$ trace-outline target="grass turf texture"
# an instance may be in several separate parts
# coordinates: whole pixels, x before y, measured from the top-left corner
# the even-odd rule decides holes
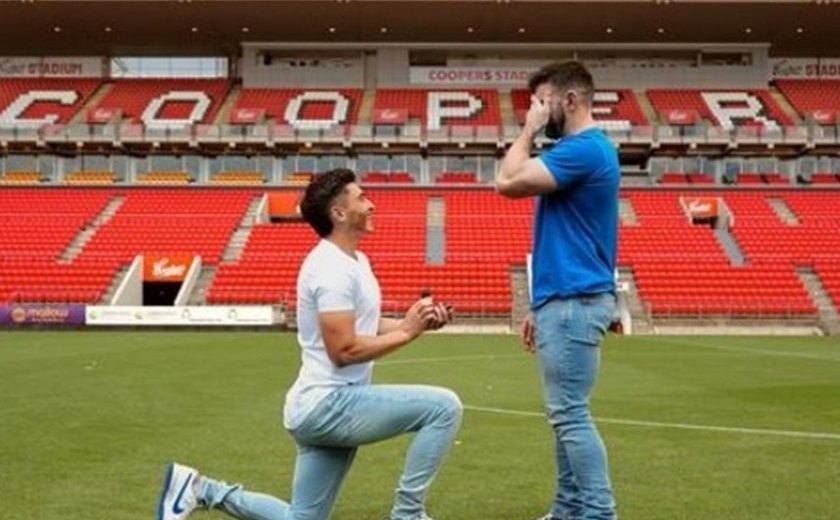
[[[295,448],[279,422],[284,393],[296,375],[299,354],[292,335],[262,333],[0,332],[0,506],[2,519],[111,520],[153,518],[166,461],[176,460],[198,466],[203,472],[287,499]],[[612,338],[604,346],[601,374],[592,405],[608,450],[622,520],[840,519],[840,346],[835,338]],[[534,358],[520,351],[513,336],[436,336],[429,336],[377,364],[375,382],[437,384],[455,389],[468,407],[460,436],[432,490],[429,512],[438,520],[496,519],[525,520],[545,513],[553,490],[553,463],[550,431],[541,415],[541,395]],[[408,438],[404,437],[361,449],[334,511],[335,520],[385,520]],[[530,412],[522,415],[474,410],[471,406]],[[194,518],[222,519],[221,512],[195,512]],[[829,433],[823,439],[778,431]],[[709,426],[749,429],[744,431],[719,431]]]

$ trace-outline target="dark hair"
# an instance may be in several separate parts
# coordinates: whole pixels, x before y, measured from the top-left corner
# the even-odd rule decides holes
[[[574,89],[578,90],[587,102],[591,104],[594,97],[594,81],[591,74],[581,62],[577,61],[565,61],[547,64],[529,77],[528,87],[533,94],[540,85],[547,83],[554,85],[559,90],[563,90]]]
[[[337,168],[315,176],[306,189],[300,205],[301,214],[306,222],[310,224],[320,237],[325,237],[332,233],[333,224],[329,216],[329,210],[332,203],[344,190],[348,184],[356,182],[356,176],[354,172],[345,168]]]

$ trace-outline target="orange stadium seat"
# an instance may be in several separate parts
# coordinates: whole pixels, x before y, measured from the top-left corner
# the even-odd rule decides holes
[[[223,171],[215,174],[211,179],[211,184],[226,185],[240,185],[261,184],[265,182],[265,180],[262,173],[257,171]]]
[[[40,172],[36,171],[8,171],[0,174],[0,184],[11,185],[20,185],[37,184],[41,183],[42,177]]]
[[[137,180],[139,184],[166,185],[185,185],[190,183],[194,180],[189,172],[183,171],[153,171],[139,174]]]
[[[63,182],[66,184],[105,184],[103,185],[114,184],[118,181],[115,173],[111,171],[84,170],[72,172],[66,175]]]
[[[285,183],[291,185],[306,185],[310,183],[314,175],[314,172],[294,172],[286,176]]]

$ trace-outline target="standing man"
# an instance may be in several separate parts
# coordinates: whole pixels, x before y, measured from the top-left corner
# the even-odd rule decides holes
[[[456,394],[444,388],[415,385],[371,385],[373,360],[392,352],[412,341],[426,330],[440,328],[452,319],[449,309],[428,297],[419,299],[401,320],[380,317],[380,288],[366,256],[357,248],[362,237],[372,231],[374,206],[357,183],[353,171],[338,168],[317,176],[307,188],[300,207],[303,217],[322,238],[305,259],[299,273],[297,289],[298,333],[302,362],[298,378],[287,393],[283,421],[298,447],[290,503],[201,475],[195,469],[177,464],[170,465],[158,507],[157,520],[181,520],[197,507],[220,509],[242,520],[327,520],[358,447],[409,432],[417,433],[408,450],[389,520],[426,520],[425,500],[430,486],[460,426],[463,408]]]
[[[526,350],[537,353],[542,376],[547,417],[554,431],[557,469],[557,490],[554,502],[544,520],[614,520],[616,516],[605,448],[589,411],[589,398],[598,371],[601,341],[612,318],[616,302],[614,276],[616,257],[620,167],[615,147],[597,126],[592,116],[594,85],[591,74],[579,61],[546,65],[530,78],[531,103],[522,132],[504,157],[496,177],[496,191],[508,198],[537,197],[533,247],[531,314],[522,324],[521,337]],[[542,128],[555,142],[537,157],[531,158],[532,142]]]

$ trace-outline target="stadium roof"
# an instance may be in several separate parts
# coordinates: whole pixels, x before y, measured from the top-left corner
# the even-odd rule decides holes
[[[0,2],[3,37],[0,46],[0,55],[77,55],[86,54],[140,55],[237,54],[242,41],[352,43],[411,42],[442,42],[479,44],[532,43],[715,43],[719,42],[772,43],[772,54],[780,56],[840,56],[836,23],[840,18],[840,4],[836,0],[750,1],[682,0],[599,0],[595,1],[537,0],[295,0],[9,0]]]

